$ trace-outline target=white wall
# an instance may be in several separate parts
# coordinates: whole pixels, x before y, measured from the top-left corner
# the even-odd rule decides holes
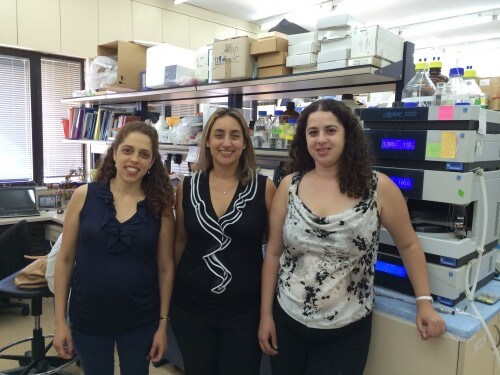
[[[255,37],[259,31],[258,25],[183,4],[175,6],[168,0],[0,0],[0,44],[59,54],[82,57],[95,57],[97,45],[116,40],[131,40],[168,43],[181,47],[195,50],[204,45],[213,43],[214,38],[223,39],[231,36],[250,35]]]

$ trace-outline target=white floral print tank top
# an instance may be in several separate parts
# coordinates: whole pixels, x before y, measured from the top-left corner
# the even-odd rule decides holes
[[[280,259],[280,268],[278,276],[277,299],[284,311],[294,319],[311,328],[327,329],[343,327],[368,315],[372,310],[374,301],[373,286],[375,272],[374,267],[378,247],[380,223],[376,200],[377,173],[373,171],[371,185],[360,202],[353,207],[341,213],[326,217],[320,217],[311,212],[300,199],[297,194],[299,183],[305,173],[294,173],[289,190],[288,210],[283,229],[284,244],[285,248]]]

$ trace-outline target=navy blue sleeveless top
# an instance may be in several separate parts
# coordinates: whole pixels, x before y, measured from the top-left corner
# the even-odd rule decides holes
[[[218,219],[211,202],[208,174],[198,172],[185,178],[183,184],[183,198],[184,224],[188,238],[187,243],[176,272],[173,301],[194,312],[225,314],[259,308],[260,304],[261,269],[263,260],[262,246],[267,220],[267,211],[265,203],[266,177],[257,174],[247,186],[239,185],[226,212]]]
[[[80,225],[75,267],[72,276],[69,309],[69,314],[72,327],[86,333],[96,335],[109,335],[130,332],[159,319],[160,305],[157,266],[157,248],[161,221],[147,205],[144,200],[137,204],[137,212],[129,219],[122,223],[117,220],[113,197],[108,184],[90,183],[84,205],[80,214]]]

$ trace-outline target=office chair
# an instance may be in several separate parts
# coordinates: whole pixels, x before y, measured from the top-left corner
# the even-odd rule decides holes
[[[23,256],[29,253],[28,233],[26,220],[20,220],[5,231],[0,236],[0,280],[25,267],[30,261]],[[0,308],[21,308],[22,315],[29,315],[30,312],[29,305],[25,303],[11,302],[9,298],[0,296]]]
[[[3,370],[0,374],[19,375],[32,375],[36,374],[41,375],[58,374],[63,369],[79,359],[76,354],[72,359],[68,360],[55,356],[48,356],[47,353],[52,346],[52,338],[46,346],[45,339],[53,337],[53,335],[44,335],[40,323],[40,317],[42,313],[42,299],[46,297],[52,297],[52,294],[47,286],[41,288],[27,289],[18,288],[15,284],[15,278],[19,271],[10,275],[0,281],[0,296],[12,298],[31,299],[31,315],[34,317],[35,323],[33,330],[33,336],[12,343],[0,349],[0,360],[8,360],[17,361],[20,366],[9,370]],[[31,342],[31,350],[21,354],[3,354],[8,350],[26,342]]]

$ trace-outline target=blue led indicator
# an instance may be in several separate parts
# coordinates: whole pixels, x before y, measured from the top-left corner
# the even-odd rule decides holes
[[[381,149],[386,150],[393,150],[410,151],[414,151],[415,149],[416,143],[415,139],[406,139],[386,138],[382,138],[381,143]]]
[[[407,277],[407,273],[404,267],[405,266],[394,264],[379,260],[378,259],[375,265],[375,270],[399,277],[401,278],[405,278]]]

